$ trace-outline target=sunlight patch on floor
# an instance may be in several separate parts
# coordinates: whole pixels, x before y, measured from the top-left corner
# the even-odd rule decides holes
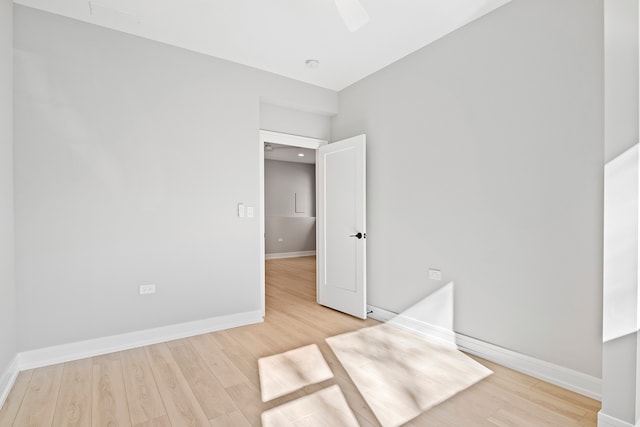
[[[326,339],[332,349],[383,427],[395,427],[407,422],[436,405],[450,398],[491,374],[493,372],[452,347],[434,343],[390,325],[383,324]]]
[[[258,362],[262,399],[264,403],[274,399],[289,394],[306,386],[318,383],[332,378],[333,374],[322,355],[317,345],[313,344],[279,354],[259,359]]]
[[[262,417],[262,427],[296,427],[305,426],[358,427],[359,425],[338,385],[334,385],[304,397],[263,412]]]

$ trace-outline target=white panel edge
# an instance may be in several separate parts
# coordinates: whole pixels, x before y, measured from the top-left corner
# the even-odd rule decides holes
[[[263,322],[262,310],[255,311],[247,312],[217,317],[133,332],[119,335],[105,337],[22,352],[18,356],[18,366],[21,371],[110,353],[202,334]]]
[[[5,372],[0,377],[0,408],[1,410],[18,376],[19,372],[18,356],[16,355],[13,359]]]
[[[478,356],[493,362],[594,399],[601,400],[602,379],[598,378],[561,366],[470,337],[444,329],[435,325],[429,325],[424,322],[401,315],[374,306],[368,305],[369,317],[383,322],[387,322],[440,343],[447,343],[452,333],[459,350]]]
[[[265,157],[263,131],[258,131],[258,160],[259,182],[258,216],[259,240],[259,269],[260,303],[262,318],[266,316],[266,270],[265,261],[266,243],[265,238],[266,234],[265,211]]]
[[[280,132],[271,131],[260,129],[260,142],[268,142],[285,145],[313,149],[317,149],[321,146],[328,144],[328,141],[310,137],[288,134]]]

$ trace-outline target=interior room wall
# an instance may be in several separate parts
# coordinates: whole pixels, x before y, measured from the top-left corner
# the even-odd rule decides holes
[[[337,113],[337,93],[225,61],[16,5],[15,16],[15,103],[16,275],[18,294],[19,347],[21,351],[219,316],[261,310],[259,218],[237,218],[237,203],[258,207],[260,101],[267,98],[272,103],[324,116]],[[156,295],[138,296],[138,285],[156,283]]]
[[[10,366],[17,353],[16,322],[16,303],[14,273],[14,233],[13,180],[13,2],[9,0],[0,0],[0,405],[2,397],[3,388],[8,380]]]
[[[315,188],[315,165],[310,164],[270,160],[265,160],[265,250],[266,254],[315,251],[316,247]]]
[[[331,138],[331,116],[324,114],[320,114],[313,112],[303,111],[272,104],[265,102],[261,102],[260,107],[260,129],[308,137],[329,141]]]
[[[366,132],[368,144],[368,303],[393,312],[401,312],[449,281],[455,282],[455,332],[596,377],[601,377],[602,327],[603,86],[603,4],[601,0],[516,0],[338,93],[340,114],[333,119],[332,135],[335,140]],[[429,267],[441,269],[443,282],[428,280]]]

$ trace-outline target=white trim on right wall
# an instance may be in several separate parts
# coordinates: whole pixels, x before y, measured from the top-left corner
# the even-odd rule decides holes
[[[460,350],[483,358],[542,380],[597,400],[601,399],[602,380],[598,378],[558,365],[482,341],[460,334],[456,332],[456,342]]]
[[[451,331],[445,331],[439,326],[429,325],[422,321],[410,318],[405,315],[400,315],[374,306],[368,305],[369,317],[385,322],[391,322],[396,326],[441,344],[450,345],[453,340],[459,350],[481,357],[490,361],[575,392],[597,400],[601,400],[602,379],[592,376],[554,364],[486,342]],[[614,427],[619,426],[613,423]]]
[[[601,410],[598,414],[598,427],[640,427],[640,424],[631,424],[613,417],[606,415]]]

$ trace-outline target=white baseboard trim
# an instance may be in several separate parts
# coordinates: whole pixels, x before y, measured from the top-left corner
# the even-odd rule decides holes
[[[377,320],[381,322],[387,322],[399,314],[371,305],[367,305],[367,317]]]
[[[594,399],[601,400],[601,379],[510,350],[470,337],[413,319],[373,306],[367,306],[370,311],[369,317],[385,322],[391,323],[429,339],[441,343],[449,344],[453,341],[460,350],[486,359],[493,362],[578,393]],[[455,337],[451,342],[451,335]]]
[[[313,256],[317,255],[315,250],[312,251],[301,251],[281,253],[277,253],[265,254],[265,259],[272,259],[291,258],[298,257]]]
[[[400,314],[401,315],[380,308],[368,305],[367,309],[369,313],[368,317],[396,326],[409,331],[415,334],[444,345],[456,347],[456,337],[454,332],[442,327],[427,323],[423,321]]]
[[[607,415],[600,411],[598,414],[598,427],[639,427],[640,424],[636,423],[635,425]]]
[[[110,353],[206,333],[263,322],[262,310],[248,312],[222,316],[128,333],[66,344],[44,348],[22,352],[18,356],[18,366],[20,370],[26,370]]]
[[[456,333],[456,341],[460,350],[473,354],[499,364],[561,387],[597,400],[601,400],[601,379],[539,359],[470,337]]]
[[[10,364],[0,377],[0,409],[2,408],[8,396],[10,391],[14,384],[19,373],[18,360],[17,354],[13,359]]]

